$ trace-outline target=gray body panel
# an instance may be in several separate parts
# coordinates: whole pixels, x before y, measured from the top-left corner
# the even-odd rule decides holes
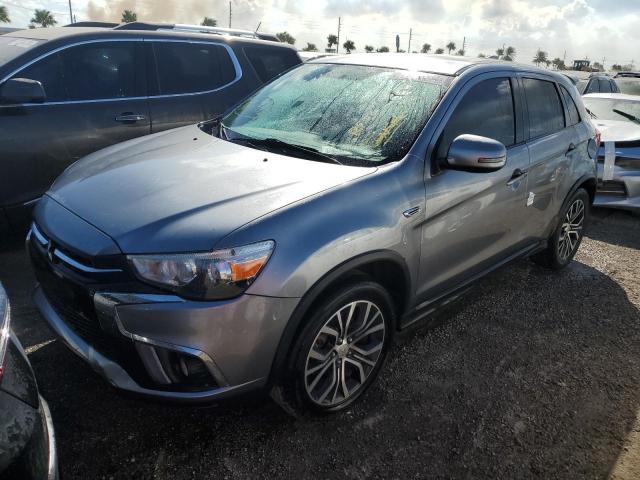
[[[401,314],[409,316],[504,262],[543,246],[569,193],[582,182],[595,180],[595,161],[588,156],[587,145],[596,133],[567,77],[523,66],[444,59],[414,61],[415,56],[393,56],[393,67],[429,71],[440,69],[457,76],[404,159],[374,168],[342,166],[280,156],[212,138],[193,126],[114,146],[85,158],[65,173],[47,194],[112,239],[123,253],[187,252],[229,248],[269,239],[277,245],[264,270],[241,297],[223,302],[134,303],[115,306],[121,328],[137,336],[133,340],[198,350],[212,359],[212,369],[232,386],[261,385],[271,373],[275,356],[288,346],[285,339],[288,324],[305,316],[296,309],[315,287],[345,265],[373,254],[397,265],[406,275],[407,302]],[[448,170],[434,173],[433,155],[435,142],[456,105],[471,87],[486,78],[511,77],[516,84],[520,75],[555,81],[574,93],[583,122],[545,137],[531,140],[522,117],[517,122],[517,144],[508,149],[506,167],[490,173]],[[112,360],[91,354],[91,347],[72,335],[41,293],[36,296],[40,310],[69,345],[120,388],[142,391],[113,370]],[[316,63],[365,62],[366,57],[316,59]],[[65,231],[50,224],[47,233],[65,243]],[[44,207],[37,207],[35,219],[38,226],[46,223]],[[184,393],[162,391],[159,396],[185,399]],[[225,389],[199,395],[208,399],[229,392]],[[518,100],[518,112],[526,111],[526,102]],[[377,65],[385,58],[371,55],[371,62]]]

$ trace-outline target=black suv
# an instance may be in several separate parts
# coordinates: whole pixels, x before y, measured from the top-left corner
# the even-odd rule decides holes
[[[193,31],[158,25],[136,23],[108,27],[66,27],[17,31],[0,37],[0,130],[3,140],[0,146],[0,230],[20,230],[26,222],[30,208],[64,169],[76,160],[96,150],[133,138],[217,117],[259,87],[281,73],[302,62],[293,48],[276,42]]]

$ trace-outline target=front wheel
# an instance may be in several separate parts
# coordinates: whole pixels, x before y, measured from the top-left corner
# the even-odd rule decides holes
[[[552,269],[558,270],[567,266],[573,259],[580,245],[583,238],[585,226],[589,216],[590,200],[589,195],[584,189],[580,188],[573,194],[565,204],[561,213],[558,224],[548,242],[547,248],[543,251],[533,256],[532,260],[537,263]]]
[[[309,312],[307,324],[298,337],[291,356],[288,373],[279,387],[278,403],[286,403],[285,409],[293,413],[309,410],[320,412],[334,412],[346,408],[361,397],[374,380],[383,362],[393,335],[395,322],[392,300],[386,290],[376,282],[362,281],[342,288],[329,297],[313,312]]]

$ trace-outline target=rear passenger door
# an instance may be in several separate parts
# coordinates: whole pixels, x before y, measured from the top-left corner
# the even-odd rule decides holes
[[[548,77],[533,74],[520,76],[526,102],[526,118],[528,125],[528,145],[531,162],[529,173],[528,213],[530,234],[541,239],[548,237],[551,223],[561,206],[568,190],[567,183],[571,180],[570,169],[572,158],[578,153],[579,137],[565,109],[561,96],[560,86]]]
[[[146,95],[146,81],[143,63],[142,42],[131,39],[126,41],[108,40],[91,40],[68,46],[45,55],[13,74],[11,78],[25,78],[40,81],[44,87],[46,98],[44,102],[15,105],[0,105],[0,129],[3,133],[2,144],[2,176],[8,180],[0,199],[4,204],[18,204],[40,197],[63,170],[70,164],[84,155],[113,144],[150,133],[150,126]]]
[[[156,132],[191,124],[213,118],[223,113],[231,106],[250,92],[252,83],[241,81],[243,72],[234,52],[227,44],[213,42],[166,39],[145,39],[150,84],[150,94],[149,101],[152,120],[152,131]]]

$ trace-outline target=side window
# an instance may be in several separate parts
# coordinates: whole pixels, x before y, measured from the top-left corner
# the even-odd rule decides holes
[[[620,91],[615,81],[614,80],[610,80],[610,84],[612,93],[620,93]]]
[[[554,83],[549,81],[528,78],[524,78],[523,81],[527,101],[529,116],[529,127],[530,137],[533,138],[554,133],[565,127],[564,114],[564,110]]]
[[[249,61],[262,81],[266,83],[290,68],[301,63],[301,62],[296,52],[287,48],[278,48],[259,46],[252,46],[250,47],[245,47],[244,51]]]
[[[96,42],[69,48],[60,52],[64,62],[65,81],[67,88],[69,100],[92,100],[126,98],[136,96],[136,77],[135,58],[136,48],[134,42]]]
[[[568,108],[569,118],[567,123],[569,127],[570,126],[574,125],[580,122],[580,116],[576,105],[570,93],[564,86],[560,86],[562,94],[564,98]]]
[[[13,78],[25,78],[41,82],[45,92],[47,102],[63,101],[67,100],[67,95],[65,85],[65,79],[63,71],[63,64],[62,59],[59,53],[55,53],[44,58],[17,73]]]
[[[514,105],[510,80],[506,78],[497,78],[483,81],[471,88],[456,107],[443,131],[438,144],[437,158],[445,158],[450,145],[455,138],[463,134],[472,134],[487,137],[501,142],[508,147],[515,143],[515,122]]]
[[[209,91],[223,86],[234,80],[236,76],[235,68],[227,50],[220,45],[203,43],[173,42],[152,42],[155,55],[159,95],[193,93]]]
[[[599,87],[598,80],[596,79],[592,79],[590,80],[589,80],[588,84],[584,92],[584,94],[594,93],[598,93],[599,91]]]
[[[598,80],[599,86],[599,91],[602,93],[611,93],[611,85],[608,79],[600,79]]]

